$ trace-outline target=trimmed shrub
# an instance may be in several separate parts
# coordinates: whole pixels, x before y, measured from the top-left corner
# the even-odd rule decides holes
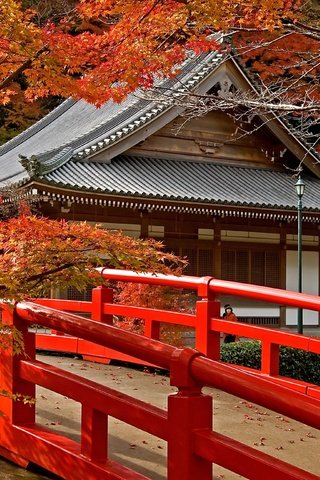
[[[320,385],[320,355],[302,350],[281,346],[280,349],[280,375],[304,381],[313,384]]]
[[[261,369],[261,343],[256,341],[243,341],[241,342],[236,342],[228,343],[221,345],[221,360],[228,363],[240,365],[251,368],[256,369]]]
[[[318,385],[320,385],[320,355],[301,350],[283,346],[280,346],[280,375]],[[226,362],[256,369],[261,369],[261,342],[257,341],[245,341],[221,345],[221,360]]]

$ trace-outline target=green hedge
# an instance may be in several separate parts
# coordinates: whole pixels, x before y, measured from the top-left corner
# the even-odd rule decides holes
[[[280,346],[280,375],[318,385],[320,385],[320,355],[288,347]],[[243,341],[229,344],[223,344],[221,347],[221,360],[230,363],[257,369],[261,369],[261,343],[257,341]]]

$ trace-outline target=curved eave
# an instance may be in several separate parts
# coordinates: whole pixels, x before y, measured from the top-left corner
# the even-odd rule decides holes
[[[32,189],[33,193],[37,193],[43,201],[54,201],[67,202],[84,205],[95,205],[103,207],[115,207],[133,210],[140,210],[182,213],[200,215],[261,220],[265,220],[293,222],[297,222],[297,210],[290,206],[282,205],[261,204],[233,202],[229,202],[225,201],[175,197],[132,194],[127,192],[111,191],[106,192],[101,189],[87,189],[85,190],[76,188],[72,185],[66,185],[34,179],[23,187]],[[309,208],[303,210],[303,222],[310,223],[320,224],[320,218],[319,211]]]

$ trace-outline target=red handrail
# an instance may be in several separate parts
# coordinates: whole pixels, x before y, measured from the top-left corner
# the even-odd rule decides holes
[[[196,356],[190,364],[190,371],[194,379],[204,385],[216,387],[229,393],[237,395],[300,421],[316,428],[320,428],[320,401],[289,389],[280,385],[275,385],[271,380],[264,378],[259,378],[255,375],[248,372],[237,371],[235,376],[236,368],[230,365],[225,365],[209,359]],[[170,369],[172,357],[177,348],[136,334],[120,330],[114,327],[80,317],[76,315],[63,312],[29,302],[22,302],[17,304],[16,311],[23,320],[31,324],[35,322],[43,326],[58,329],[66,333],[80,337],[107,347],[111,346],[125,354],[132,355],[142,360],[155,364],[164,369]]]
[[[170,369],[170,357],[175,347],[129,332],[124,331],[112,326],[107,325],[72,314],[47,307],[31,302],[19,302],[16,306],[16,311],[21,318],[30,324],[37,324],[64,332],[107,347],[111,347],[129,355],[136,356],[148,362],[153,363],[164,369]],[[136,338],[135,342],[132,338]]]
[[[214,294],[221,294],[232,295],[286,305],[299,307],[312,310],[320,311],[320,298],[313,295],[284,290],[256,285],[240,283],[222,280],[212,277],[179,276],[138,272],[104,268],[96,268],[104,280],[124,281],[155,285],[170,286],[173,288],[180,288],[197,290],[207,284],[209,290]]]
[[[195,329],[196,348],[211,358],[218,360],[220,356],[220,332],[229,333],[248,338],[262,340],[262,364],[261,373],[273,376],[274,381],[288,384],[285,378],[279,377],[279,345],[288,346],[320,354],[320,339],[312,338],[292,333],[244,324],[225,321],[219,318],[220,314],[220,303],[214,300],[217,289],[235,295],[240,292],[246,296],[254,296],[257,290],[262,299],[274,302],[275,298],[285,304],[296,304],[298,299],[303,298],[305,303],[312,309],[318,309],[319,297],[252,285],[223,281],[208,277],[175,276],[169,275],[144,273],[140,274],[136,272],[101,268],[97,270],[104,279],[168,286],[172,288],[182,288],[197,289],[199,295],[203,301],[198,301],[195,314],[116,304],[112,303],[112,294],[107,297],[102,293],[109,289],[102,289],[93,299],[91,304],[84,302],[81,308],[81,302],[72,302],[64,300],[41,300],[36,302],[63,309],[81,310],[99,312],[92,317],[111,324],[113,315],[117,315],[145,319],[145,335],[159,340],[159,323],[184,325]],[[81,343],[69,344],[75,353],[83,354],[85,358],[94,358],[104,360],[109,354],[109,358],[124,359],[118,352],[110,350],[104,354],[91,343],[89,355],[87,345],[86,352]],[[50,349],[52,344],[55,350],[65,350],[68,340],[64,337],[58,341],[48,335],[37,335],[39,348]],[[291,387],[312,395],[319,396],[319,392],[311,388],[305,383],[297,381],[291,381]],[[125,359],[134,362],[135,358]]]

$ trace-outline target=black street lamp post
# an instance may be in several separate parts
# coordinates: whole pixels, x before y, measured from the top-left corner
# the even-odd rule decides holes
[[[302,291],[302,197],[304,193],[305,185],[302,179],[300,173],[298,179],[295,185],[298,198],[297,210],[298,214],[298,292],[301,293]],[[299,307],[298,310],[298,333],[303,335],[303,309]]]

